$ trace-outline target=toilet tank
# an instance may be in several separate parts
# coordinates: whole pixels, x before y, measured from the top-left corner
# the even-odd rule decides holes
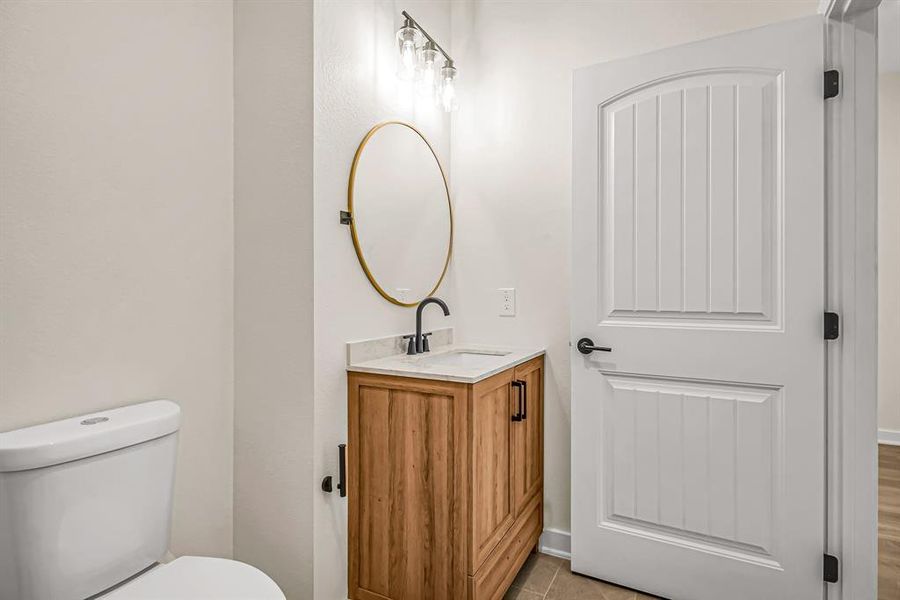
[[[21,429],[0,434],[0,600],[82,600],[117,584],[159,561],[167,551],[180,410],[172,401],[157,400]]]

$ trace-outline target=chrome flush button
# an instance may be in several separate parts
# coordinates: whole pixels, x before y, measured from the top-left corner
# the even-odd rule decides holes
[[[93,425],[104,422],[108,421],[109,419],[108,417],[104,417],[95,417],[86,419],[80,422],[81,425]]]

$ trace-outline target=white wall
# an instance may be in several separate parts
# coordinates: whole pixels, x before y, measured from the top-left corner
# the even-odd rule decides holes
[[[231,2],[24,2],[5,0],[0,4],[0,403],[0,431],[152,398],[166,397],[178,401],[183,408],[172,542],[173,552],[229,556],[232,550],[232,14]]]
[[[449,166],[449,119],[433,107],[406,101],[395,76],[396,35],[402,9],[410,11],[438,40],[450,40],[450,2],[371,0],[342,1],[320,0],[315,3],[315,255],[315,476],[337,475],[337,445],[346,441],[346,406],[345,342],[414,330],[414,310],[389,304],[370,286],[357,260],[347,227],[339,224],[339,210],[346,209],[348,176],[353,156],[363,136],[377,122],[391,118],[410,121],[425,132],[445,166]],[[346,597],[346,499],[318,492],[315,496],[315,598],[330,600]],[[428,327],[451,324],[461,308],[453,293],[453,267],[437,295],[448,300],[452,315],[445,319],[439,310],[429,309],[426,319]]]
[[[272,577],[290,599],[303,600],[312,597],[313,557],[313,493],[319,493],[313,472],[313,199],[312,176],[313,120],[313,4],[275,0],[234,2],[235,55],[235,401],[234,557],[255,565]]]
[[[460,71],[460,109],[454,120],[452,143],[452,179],[457,223],[454,264],[460,308],[457,319],[459,339],[483,342],[546,346],[548,350],[545,408],[545,527],[568,532],[570,519],[570,398],[569,333],[570,247],[572,70],[580,67],[816,12],[815,0],[790,2],[625,1],[552,3],[548,2],[493,2],[472,0],[453,4],[453,52]],[[517,317],[498,318],[493,295],[498,287],[517,287]]]
[[[879,77],[878,220],[878,306],[878,402],[879,406],[878,423],[879,429],[898,432],[894,437],[900,438],[900,73],[885,73]]]

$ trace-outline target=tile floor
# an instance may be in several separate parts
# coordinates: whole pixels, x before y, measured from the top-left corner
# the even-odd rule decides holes
[[[569,561],[544,554],[531,554],[511,586],[504,600],[653,600],[654,597],[571,573]]]

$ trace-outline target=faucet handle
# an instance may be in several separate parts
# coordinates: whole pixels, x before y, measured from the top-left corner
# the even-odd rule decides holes
[[[430,352],[429,343],[428,337],[432,335],[432,332],[422,333],[422,340],[423,352]]]
[[[410,334],[408,335],[403,335],[401,339],[409,340],[407,348],[407,355],[413,355],[417,354],[415,340],[415,334]]]

